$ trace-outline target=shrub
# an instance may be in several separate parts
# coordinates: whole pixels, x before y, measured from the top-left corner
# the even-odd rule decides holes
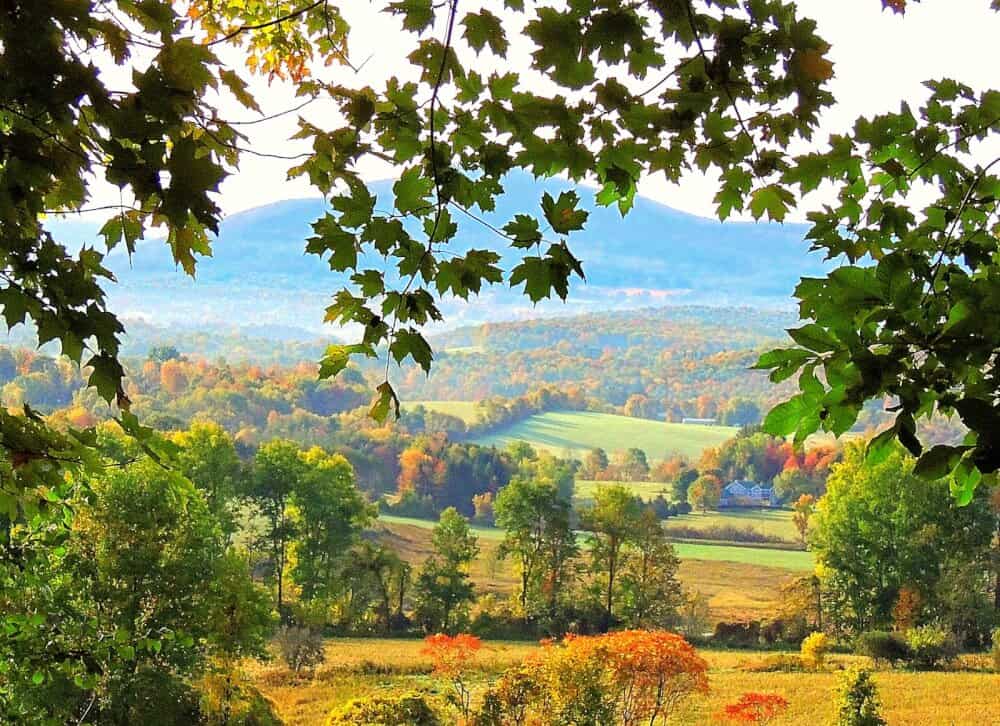
[[[290,669],[297,673],[303,670],[310,670],[323,662],[325,657],[322,636],[320,632],[311,628],[295,626],[283,626],[279,631],[276,637],[276,642],[282,659]]]
[[[788,708],[788,701],[777,694],[770,694],[749,692],[742,694],[737,702],[726,705],[721,713],[717,714],[718,719],[740,723],[746,723],[759,725],[768,724]]]
[[[745,664],[742,669],[748,672],[801,672],[806,669],[801,658],[795,655],[777,654],[760,660]]]
[[[423,696],[419,694],[405,694],[400,696],[374,697],[353,700],[331,713],[327,721],[327,726],[440,726],[441,722]]]
[[[507,671],[485,692],[481,708],[472,721],[473,726],[507,726],[507,724],[524,724],[531,703],[541,695],[541,687],[530,670],[524,667],[519,667]]]
[[[945,629],[935,625],[926,625],[912,628],[906,632],[906,643],[910,652],[910,662],[913,667],[920,669],[930,669],[937,668],[954,659],[958,653],[958,647],[951,633]]]
[[[995,628],[992,633],[992,639],[991,656],[994,671],[1000,673],[1000,628]]]
[[[859,635],[855,642],[854,649],[856,654],[869,657],[877,664],[884,663],[892,665],[898,662],[908,660],[910,656],[910,650],[904,639],[897,634],[884,631],[869,631]]]
[[[838,692],[838,715],[834,726],[887,726],[887,722],[880,716],[880,703],[875,685],[868,670],[855,668],[844,672]]]
[[[825,633],[819,632],[814,632],[805,638],[801,645],[801,658],[804,665],[811,669],[819,669],[823,667],[826,656],[830,648],[829,638]]]
[[[471,700],[471,690],[466,680],[467,673],[482,645],[480,639],[474,635],[462,634],[451,636],[444,634],[438,634],[425,637],[425,646],[420,653],[430,657],[434,666],[433,675],[450,679],[454,690],[454,702],[461,711],[464,719],[468,722]]]

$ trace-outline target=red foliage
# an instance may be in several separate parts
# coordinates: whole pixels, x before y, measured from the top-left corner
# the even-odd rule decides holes
[[[788,709],[788,701],[779,695],[753,692],[749,692],[741,695],[740,699],[734,703],[726,705],[722,712],[718,715],[720,719],[737,723],[766,724]]]

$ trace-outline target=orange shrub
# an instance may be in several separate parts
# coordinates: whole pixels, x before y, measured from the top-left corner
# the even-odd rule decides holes
[[[722,712],[716,715],[719,719],[739,723],[746,723],[760,725],[769,723],[788,708],[788,701],[779,695],[751,692],[742,694],[738,701],[725,706]]]
[[[434,675],[450,679],[454,689],[454,702],[462,713],[464,720],[468,721],[471,703],[471,691],[465,677],[483,643],[478,637],[468,634],[459,634],[452,636],[445,634],[436,634],[425,637],[425,645],[421,653],[430,657],[432,661]]]
[[[559,645],[544,647],[530,664],[547,695],[547,702],[542,705],[542,718],[557,721],[602,715],[598,722],[612,713],[614,722],[626,726],[654,723],[659,719],[667,720],[680,702],[690,694],[708,691],[707,663],[685,639],[678,635],[664,631],[625,630],[596,636],[569,636]],[[589,714],[575,713],[588,703]]]

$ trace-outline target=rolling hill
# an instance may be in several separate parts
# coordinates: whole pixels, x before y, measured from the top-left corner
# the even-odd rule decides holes
[[[582,411],[564,411],[537,414],[499,431],[472,439],[478,443],[503,447],[514,441],[524,441],[535,447],[560,455],[570,452],[577,458],[582,458],[589,450],[600,447],[610,452],[636,447],[644,450],[651,462],[676,454],[695,460],[706,447],[718,445],[735,434],[737,429],[733,427],[687,425]]]
[[[683,213],[642,197],[624,220],[616,209],[595,207],[592,195],[583,190],[583,205],[592,211],[586,230],[571,236],[569,245],[583,262],[588,282],[573,286],[570,305],[552,302],[532,307],[520,292],[498,287],[488,288],[474,303],[450,302],[443,307],[449,325],[535,316],[642,307],[667,302],[713,304],[786,304],[799,276],[817,274],[824,268],[821,259],[807,253],[803,225],[721,222]],[[305,239],[313,233],[309,224],[327,211],[322,199],[296,199],[277,202],[232,215],[223,221],[211,257],[200,260],[196,282],[177,270],[162,239],[143,240],[132,260],[119,248],[109,255],[107,265],[119,281],[108,290],[112,308],[122,314],[164,324],[192,327],[208,323],[250,325],[262,331],[304,327],[314,334],[322,331],[322,312],[342,280],[321,258],[304,254]],[[537,211],[542,192],[558,193],[569,185],[557,179],[538,181],[524,175],[511,175],[496,210],[484,215],[490,223],[502,225],[518,212]],[[463,218],[451,250],[506,246],[490,229]],[[56,220],[51,225],[60,239],[71,245],[90,244],[102,248],[96,237],[100,222]],[[379,208],[391,207],[391,180],[371,183]],[[509,269],[514,257],[507,253],[500,266]]]

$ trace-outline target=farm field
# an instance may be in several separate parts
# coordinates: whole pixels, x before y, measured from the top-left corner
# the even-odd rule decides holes
[[[577,479],[575,483],[574,500],[576,504],[586,504],[593,501],[596,490],[602,486],[617,485],[624,486],[644,501],[650,501],[662,495],[669,501],[672,497],[669,484],[658,482],[638,482],[583,480]]]
[[[326,662],[310,677],[296,677],[277,661],[248,664],[248,673],[271,701],[288,726],[310,726],[323,723],[331,710],[349,699],[368,695],[423,691],[433,699],[445,694],[445,686],[430,677],[431,663],[421,652],[423,641],[399,639],[332,639],[326,642]],[[838,679],[838,671],[848,664],[867,660],[851,656],[831,656],[828,671],[813,673],[751,673],[746,668],[768,656],[759,651],[700,650],[709,665],[710,693],[687,700],[671,723],[695,726],[716,723],[712,715],[747,691],[777,693],[789,700],[789,710],[772,724],[780,725],[829,723],[834,714],[833,695]],[[887,722],[893,726],[983,725],[996,722],[996,714],[1000,712],[1000,690],[995,688],[996,674],[964,670],[951,672],[924,672],[878,671],[875,676]],[[538,645],[528,642],[486,641],[471,679],[477,692],[498,673],[524,659]],[[967,668],[978,664],[975,655],[962,659]]]
[[[473,439],[477,443],[502,447],[519,440],[558,455],[569,453],[579,459],[590,450],[599,447],[611,452],[633,448],[642,448],[650,461],[657,461],[672,455],[679,455],[695,460],[706,447],[716,446],[735,435],[738,429],[724,426],[704,426],[664,422],[599,413],[575,411],[561,411],[534,415],[502,430]]]
[[[741,528],[751,527],[759,532],[791,541],[798,541],[798,532],[794,524],[792,511],[783,509],[731,509],[704,513],[696,512],[672,517],[665,521],[666,526],[682,526],[703,529],[716,526],[725,526]]]
[[[676,543],[675,548],[681,560],[678,578],[687,590],[699,592],[708,598],[711,621],[745,618],[763,618],[772,612],[782,583],[812,568],[811,554],[803,552],[747,547],[690,543]],[[498,560],[497,551],[502,535],[500,530],[492,528],[474,528],[480,536],[480,555],[472,562],[471,578],[480,592],[506,596],[515,592],[519,581],[512,561]],[[379,520],[382,526],[379,535],[380,540],[396,549],[409,562],[418,566],[431,552],[430,533],[433,523],[425,520],[382,516]]]

